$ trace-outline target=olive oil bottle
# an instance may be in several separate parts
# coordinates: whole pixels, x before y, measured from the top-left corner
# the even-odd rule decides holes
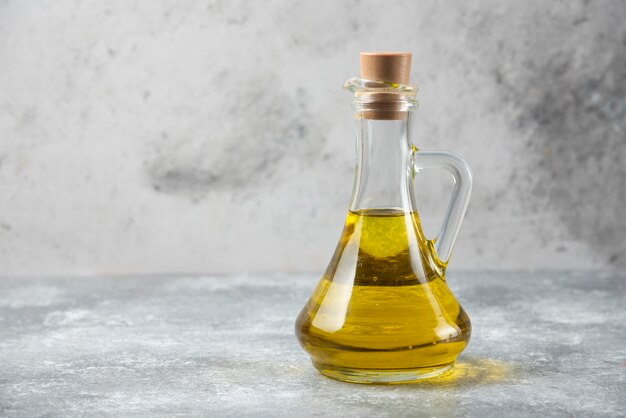
[[[415,105],[416,87],[408,84],[411,53],[361,53],[361,77],[348,80],[345,87],[355,93],[354,105],[357,124],[357,165],[352,199],[341,238],[328,268],[296,321],[296,334],[300,343],[309,354],[315,367],[324,375],[344,381],[360,383],[405,383],[438,375],[449,369],[469,341],[471,330],[469,318],[448,287],[445,278],[446,266],[466,209],[471,189],[471,175],[466,163],[454,154],[440,151],[419,151],[409,140],[410,118]],[[418,214],[413,179],[422,169],[445,168],[455,177],[455,185],[443,226],[436,239],[430,240],[424,236]]]

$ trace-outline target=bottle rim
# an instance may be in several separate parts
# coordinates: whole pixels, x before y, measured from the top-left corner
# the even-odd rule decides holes
[[[354,93],[354,97],[352,104],[357,112],[366,112],[366,118],[383,119],[394,119],[401,118],[404,113],[413,111],[419,105],[415,97],[419,87],[416,85],[408,85],[354,77],[345,82],[343,88]]]

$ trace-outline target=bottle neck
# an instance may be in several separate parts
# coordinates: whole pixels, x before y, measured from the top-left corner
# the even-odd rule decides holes
[[[356,142],[357,154],[355,179],[350,210],[354,212],[370,209],[379,210],[396,210],[404,212],[412,212],[415,208],[412,187],[413,168],[412,164],[414,150],[410,140],[409,132],[411,112],[406,112],[407,118],[392,120],[384,120],[360,118],[356,120]]]

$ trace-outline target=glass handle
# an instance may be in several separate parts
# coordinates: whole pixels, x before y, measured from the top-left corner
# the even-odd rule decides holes
[[[468,205],[472,187],[472,176],[471,171],[467,162],[458,156],[452,153],[444,151],[423,151],[417,150],[414,155],[414,163],[413,168],[415,172],[430,169],[445,169],[451,173],[454,179],[454,187],[452,193],[441,228],[434,241],[435,250],[439,259],[445,264],[448,262],[457,237]]]

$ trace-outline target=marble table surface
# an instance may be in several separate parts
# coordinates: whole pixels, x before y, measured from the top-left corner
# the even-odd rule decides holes
[[[626,273],[597,272],[469,273],[450,271],[447,280],[473,321],[473,337],[454,369],[442,378],[411,385],[391,386],[356,385],[331,380],[316,373],[293,335],[293,322],[318,279],[312,276],[272,275],[190,277],[102,277],[63,279],[0,279],[0,416],[177,416],[338,416],[342,417],[459,416],[492,417],[541,416],[624,416],[626,412]]]

